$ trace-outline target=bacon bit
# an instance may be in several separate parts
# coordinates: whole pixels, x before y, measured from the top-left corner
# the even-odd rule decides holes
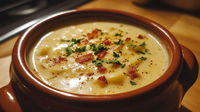
[[[126,41],[130,41],[132,39],[129,37],[124,40]]]
[[[108,45],[112,44],[110,43],[112,42],[108,40],[104,40],[103,43],[103,44]]]
[[[94,29],[91,33],[87,33],[87,36],[89,40],[99,36],[100,35],[100,31],[96,29]]]
[[[80,42],[83,43],[85,45],[89,43],[89,40],[87,39],[85,39]]]
[[[145,36],[140,34],[140,36],[139,34],[137,38],[142,39],[146,38],[145,37]]]
[[[84,55],[75,59],[75,61],[80,63],[83,64],[83,63],[94,59],[94,57],[92,53],[91,53]]]
[[[53,58],[54,65],[55,64],[63,62],[61,61],[66,61],[66,58],[60,56],[56,58]]]
[[[107,67],[106,69],[103,65],[99,65],[98,67],[97,65],[98,72],[101,73],[105,73],[107,71]]]
[[[97,54],[97,57],[100,59],[104,58],[107,53],[107,52],[108,51],[105,50],[101,51],[101,52]]]
[[[108,83],[106,77],[104,76],[100,76],[98,79],[99,82],[103,84],[107,84]]]
[[[132,79],[134,79],[139,76],[138,75],[136,72],[136,68],[135,67],[131,67],[128,71],[128,76]]]

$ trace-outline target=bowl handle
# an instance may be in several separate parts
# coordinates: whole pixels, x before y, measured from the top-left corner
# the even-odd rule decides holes
[[[179,77],[179,81],[183,87],[184,94],[190,87],[191,87],[196,80],[198,76],[198,69],[199,69],[197,60],[192,52],[187,48],[181,45],[182,52],[183,58],[183,66],[181,76]]]
[[[16,98],[11,85],[10,82],[8,85],[2,88],[0,88],[0,107],[3,111],[4,112],[23,112],[17,100],[17,98]]]

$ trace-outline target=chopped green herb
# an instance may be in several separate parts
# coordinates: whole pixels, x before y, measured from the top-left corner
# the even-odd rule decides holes
[[[145,54],[145,52],[141,51],[136,51],[136,53],[141,54]]]
[[[123,44],[123,40],[119,39],[118,41],[114,42],[114,44],[119,45]]]
[[[105,63],[110,64],[115,63],[113,64],[118,64],[123,68],[124,68],[126,64],[122,64],[119,60],[116,59],[108,61]]]
[[[75,44],[73,42],[71,45],[68,46],[71,47]]]
[[[123,68],[127,65],[125,64],[123,64],[122,63],[121,68]]]
[[[101,43],[98,47],[97,46],[98,50],[103,51],[101,50],[106,50],[107,48],[102,44]]]
[[[130,49],[135,49],[139,46],[135,45],[128,45],[127,47]]]
[[[95,29],[99,31],[102,32],[102,30],[97,28]]]
[[[114,63],[116,64],[120,64],[121,66],[121,62],[116,59],[112,60],[110,60],[105,63],[109,64]]]
[[[74,39],[74,37],[71,41],[75,44],[77,44],[81,42],[81,40],[85,39],[84,38],[78,39]]]
[[[149,49],[145,49],[145,52],[149,52]]]
[[[137,85],[136,82],[132,81],[130,81],[130,84],[134,86],[135,85]]]
[[[61,39],[61,42],[70,42],[70,40]]]
[[[96,45],[95,44],[91,44],[90,47],[91,51],[92,50],[96,48]]]
[[[81,48],[76,47],[75,52],[82,53],[80,52],[85,52],[86,50],[86,46],[82,47],[79,47]]]
[[[107,50],[107,46],[106,48],[103,44],[99,44],[96,48],[96,46],[97,45],[94,44],[90,45],[90,49],[92,49],[92,52],[93,50],[95,55],[104,50]]]
[[[122,37],[124,36],[120,33],[115,33],[115,36],[119,36]]]
[[[102,65],[102,64],[104,61],[100,59],[95,59],[97,60],[94,60],[91,62],[97,66]]]
[[[67,54],[67,56],[71,55],[73,52],[73,50],[69,47],[68,46],[65,50]]]
[[[71,40],[67,40],[61,39],[62,42],[73,42],[73,44],[77,44],[81,42],[81,40],[83,40],[85,38],[77,39],[72,38]],[[73,45],[72,44],[72,46],[73,46]]]
[[[139,58],[139,60],[146,60],[147,58],[142,56],[142,57]]]
[[[113,52],[113,56],[117,58],[121,56],[115,52]]]
[[[144,42],[142,43],[138,46],[145,47],[146,43]]]

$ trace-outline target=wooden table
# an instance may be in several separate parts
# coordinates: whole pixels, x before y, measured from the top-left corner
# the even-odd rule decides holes
[[[93,1],[82,6],[77,9],[96,8],[100,8],[113,9],[120,10],[133,13],[144,16],[157,22],[169,30],[176,38],[179,42],[187,47],[191,50],[192,50],[196,57],[197,57],[199,64],[200,62],[200,18],[184,13],[178,12],[171,10],[161,10],[141,7],[133,4],[131,0],[96,0],[98,1]],[[11,61],[11,57],[10,57],[12,50],[12,48],[18,36],[16,36],[16,37],[12,39],[0,44],[0,87],[4,86],[5,85],[9,82],[9,77],[8,73],[10,61]],[[185,96],[182,103],[184,112],[200,112],[200,105],[199,107],[200,102],[199,97],[200,99],[200,79],[198,78],[194,85],[189,90]]]

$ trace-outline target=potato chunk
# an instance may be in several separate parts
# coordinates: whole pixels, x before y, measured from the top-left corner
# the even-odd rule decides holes
[[[122,84],[124,81],[124,74],[122,73],[114,73],[116,74],[112,74],[106,77],[108,82],[108,83],[117,84]]]

